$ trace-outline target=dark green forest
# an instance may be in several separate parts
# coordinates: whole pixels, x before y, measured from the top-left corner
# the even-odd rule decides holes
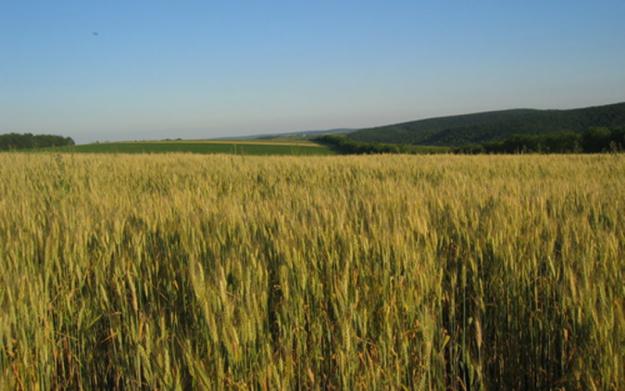
[[[34,135],[29,133],[23,134],[12,133],[8,134],[4,134],[0,135],[0,150],[9,150],[30,149],[63,146],[70,146],[75,144],[72,138],[55,135]]]
[[[601,128],[591,128],[581,133],[571,132],[560,132],[540,134],[519,134],[508,137],[503,140],[479,144],[467,145],[455,148],[455,152],[466,153],[523,153],[527,152],[548,153],[586,153],[617,152],[625,150],[625,127],[617,128]]]
[[[330,135],[317,138],[316,141],[327,146],[340,153],[355,154],[406,153],[410,154],[429,153],[463,153],[467,154],[484,153],[586,153],[617,152],[625,150],[625,127],[617,128],[604,128],[591,128],[581,133],[571,132],[554,132],[542,134],[515,134],[504,139],[480,144],[476,143],[455,147],[425,146],[406,144],[393,144],[352,140],[344,136],[338,136]]]
[[[417,154],[440,153],[451,152],[450,148],[442,146],[423,146],[407,144],[393,144],[373,142],[365,142],[353,140],[343,135],[323,135],[312,140],[326,146],[338,153],[343,154],[381,154],[385,153],[390,154],[400,153],[409,154]]]
[[[533,136],[538,137],[542,146],[545,141],[541,137],[570,139],[573,133],[580,135],[594,128],[620,129],[625,126],[625,103],[609,105],[569,110],[540,110],[522,109],[490,112],[435,118],[359,130],[348,134],[349,139],[360,142],[392,144],[411,144],[418,145],[464,147],[472,145],[483,145],[495,148],[491,143],[502,142],[507,145],[514,144],[519,137],[526,135],[532,136],[522,142],[530,145]]]

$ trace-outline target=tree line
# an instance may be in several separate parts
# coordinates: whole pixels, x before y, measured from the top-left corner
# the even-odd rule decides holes
[[[34,135],[30,133],[23,134],[12,133],[8,134],[4,134],[0,135],[0,150],[9,150],[30,149],[63,146],[70,146],[75,144],[73,139],[70,137],[66,137],[55,135]]]
[[[593,153],[625,151],[625,127],[618,128],[594,127],[581,133],[575,132],[561,132],[541,134],[526,134],[514,135],[499,141],[488,142],[481,144],[468,145],[455,148],[457,153]]]
[[[409,154],[438,153],[451,152],[450,147],[432,146],[427,146],[408,144],[394,144],[374,142],[366,142],[349,139],[348,137],[335,135],[325,135],[312,140],[316,142],[327,146],[338,153],[347,154]]]
[[[467,154],[490,153],[593,153],[625,151],[625,127],[616,128],[597,127],[581,132],[558,132],[539,134],[523,134],[513,135],[501,140],[485,142],[480,144],[469,144],[457,147],[426,146],[407,144],[393,144],[353,140],[345,136],[329,135],[318,137],[313,141],[326,145],[340,153],[349,154],[379,154],[386,153],[390,154],[401,153],[408,154],[431,153],[462,153]]]

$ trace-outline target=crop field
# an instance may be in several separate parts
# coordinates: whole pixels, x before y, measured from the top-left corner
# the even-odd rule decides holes
[[[0,389],[414,389],[418,390],[533,389],[602,390],[625,389],[625,155],[428,156],[384,155],[373,156],[273,157],[173,154],[136,155],[0,153]]]
[[[261,155],[327,155],[334,154],[328,147],[304,140],[278,141],[248,140],[250,141],[148,141],[126,142],[99,143],[62,147],[49,148],[48,151],[54,152],[93,153],[183,153],[218,154]]]

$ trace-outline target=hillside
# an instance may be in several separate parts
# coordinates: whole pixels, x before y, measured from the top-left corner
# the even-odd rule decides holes
[[[352,132],[357,129],[339,128],[334,129],[314,130],[307,130],[282,133],[271,133],[256,135],[252,135],[233,137],[224,137],[213,139],[216,140],[278,140],[301,139],[311,139],[326,135],[337,135],[346,134]]]
[[[273,134],[257,136],[254,138],[259,139],[279,139],[283,138],[308,139],[315,138],[320,136],[329,135],[336,135],[347,134],[354,131],[354,129],[342,128],[335,128],[337,129],[313,130],[308,130],[277,134]]]
[[[567,131],[582,132],[592,127],[620,127],[625,126],[625,103],[568,110],[547,110],[519,109],[478,113],[427,119],[359,130],[351,133],[347,136],[357,141],[442,146],[459,146],[468,144],[489,142],[504,139],[512,135],[523,134],[536,134]]]

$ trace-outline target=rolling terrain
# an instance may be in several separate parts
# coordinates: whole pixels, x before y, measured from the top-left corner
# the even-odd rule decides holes
[[[514,135],[527,134],[539,134],[561,132],[575,132],[580,133],[592,127],[620,127],[625,126],[625,103],[568,110],[543,110],[521,109],[487,112],[434,118],[358,130],[350,133],[346,136],[353,140],[365,142],[376,142],[394,144],[408,144],[442,146],[458,146],[490,142],[502,140]]]
[[[222,140],[226,141],[233,140],[266,140],[270,141],[274,140],[295,139],[307,140],[326,135],[342,135],[350,133],[357,129],[339,128],[335,129],[313,130],[298,131],[282,133],[272,133],[257,135],[234,137],[219,138],[215,140]]]

